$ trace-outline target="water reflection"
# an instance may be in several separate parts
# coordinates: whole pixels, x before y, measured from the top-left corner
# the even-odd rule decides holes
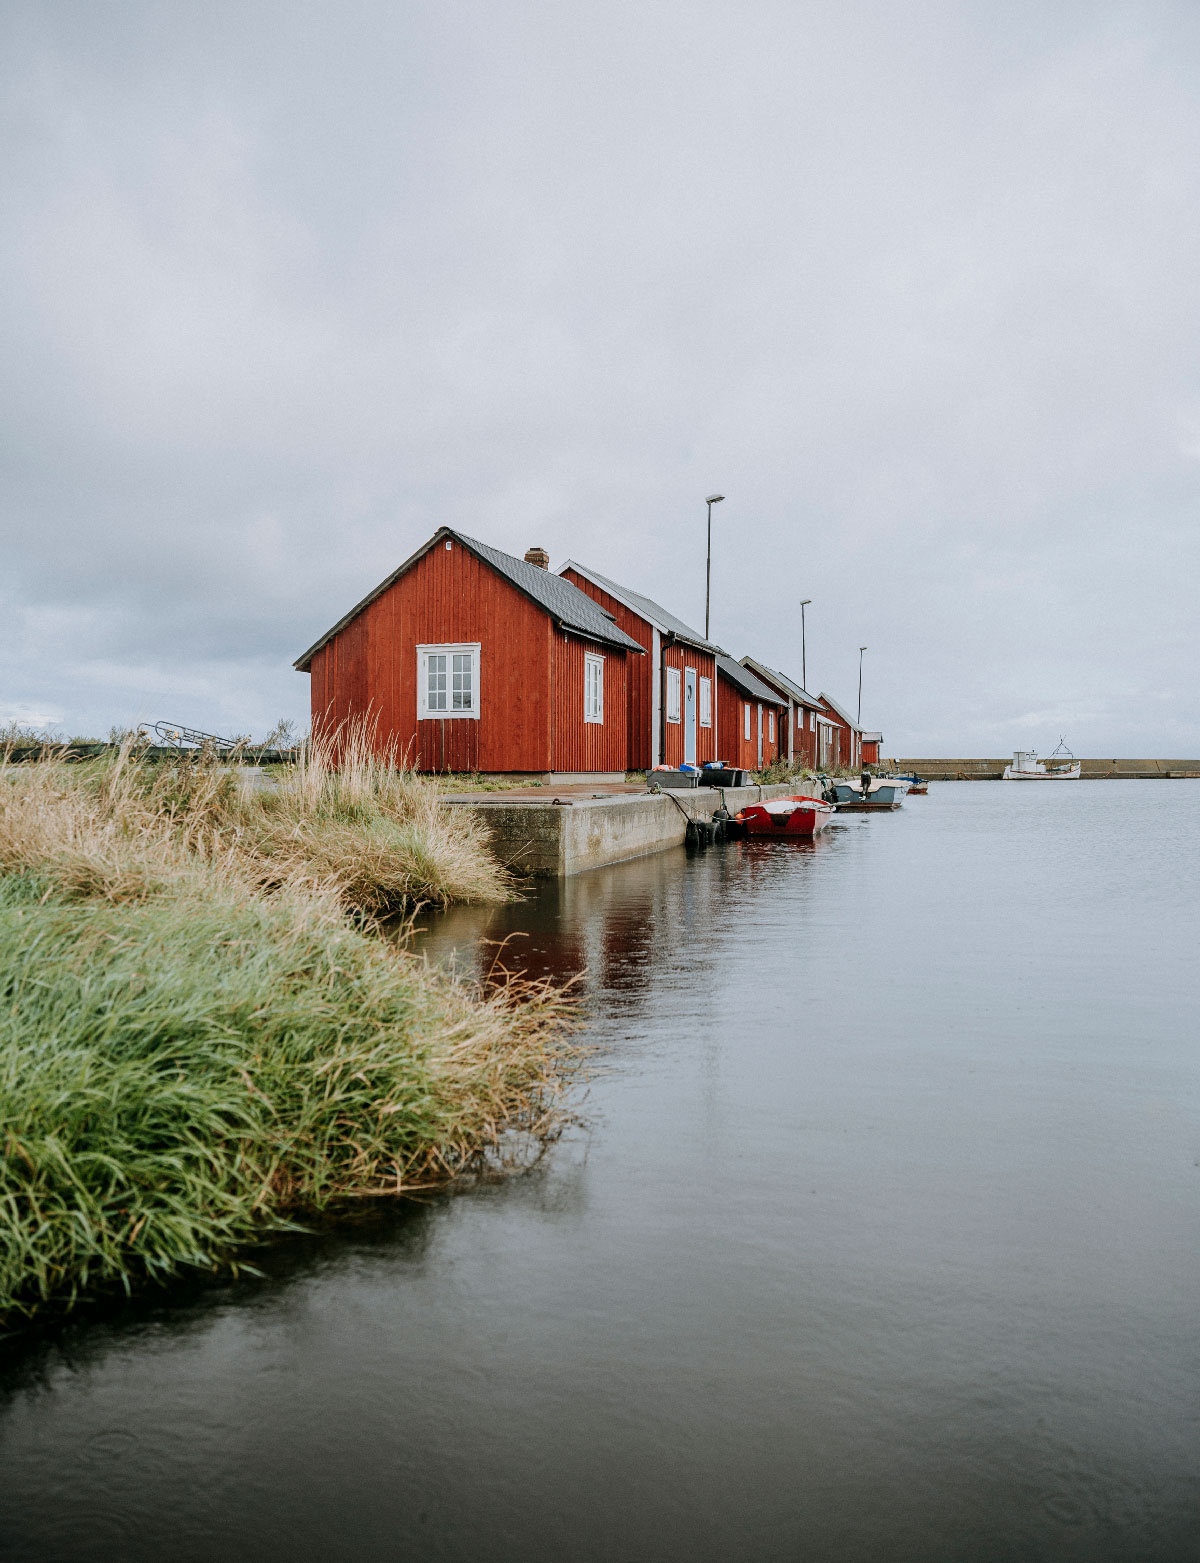
[[[719,947],[732,917],[743,915],[779,878],[789,881],[789,897],[804,899],[797,881],[817,854],[835,852],[836,832],[814,840],[732,842],[703,855],[657,854],[563,881],[542,881],[526,886],[519,901],[499,906],[460,906],[418,921],[413,947],[485,987],[501,984],[505,972],[578,984],[585,994],[637,996],[660,979],[663,959],[673,963],[683,951],[710,955]]]

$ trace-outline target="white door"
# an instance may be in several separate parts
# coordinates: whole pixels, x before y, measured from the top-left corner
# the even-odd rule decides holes
[[[764,714],[763,707],[760,702],[757,707],[757,766],[761,771],[764,761]]]
[[[686,668],[685,674],[684,719],[684,763],[695,765],[697,752],[697,674],[694,668]]]

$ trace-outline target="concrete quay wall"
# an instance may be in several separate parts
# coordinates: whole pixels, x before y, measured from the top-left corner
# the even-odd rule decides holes
[[[473,810],[489,832],[494,850],[503,863],[517,873],[542,877],[561,877],[683,845],[689,818],[710,821],[722,802],[732,815],[750,801],[817,791],[801,783],[723,789],[697,788],[693,790],[574,798],[555,803],[496,794],[448,795],[444,802]]]
[[[1148,759],[1108,759],[1082,758],[1080,779],[1200,778],[1200,760]],[[967,780],[1000,779],[1007,764],[1011,763],[1012,755],[1001,758],[928,758],[887,760],[888,766],[904,772],[913,770],[930,780]]]

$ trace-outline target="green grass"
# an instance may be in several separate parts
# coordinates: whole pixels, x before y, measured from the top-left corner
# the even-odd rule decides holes
[[[68,1306],[93,1288],[123,1287],[234,1262],[240,1246],[340,1200],[395,1194],[475,1165],[511,1126],[547,1133],[571,1056],[568,1001],[549,987],[510,988],[482,999],[380,935],[366,911],[448,896],[436,835],[421,839],[422,824],[445,824],[408,777],[301,774],[291,796],[258,799],[218,769],[145,774],[127,760],[124,767],[0,766],[0,1316],[19,1319],[49,1306]],[[481,863],[473,883],[506,894],[493,865]],[[469,854],[450,822],[451,860],[465,874]]]

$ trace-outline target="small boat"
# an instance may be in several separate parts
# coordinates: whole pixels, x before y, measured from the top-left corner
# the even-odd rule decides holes
[[[907,796],[923,796],[928,794],[928,781],[914,772],[912,773],[902,773],[882,777],[881,780],[888,781],[902,781],[908,784]]]
[[[864,793],[861,782],[839,781],[834,788],[834,803],[839,812],[878,812],[894,810],[900,806],[901,800],[908,788],[908,784],[873,779],[869,789]]]
[[[1015,751],[1011,764],[1005,767],[1002,779],[1009,780],[1081,779],[1081,764],[1066,746],[1064,740],[1060,738],[1059,745],[1045,761],[1039,760],[1036,751]]]
[[[734,821],[745,828],[747,834],[760,835],[813,836],[830,824],[835,810],[830,804],[808,796],[796,796],[790,798],[772,799],[748,805],[738,812]]]

